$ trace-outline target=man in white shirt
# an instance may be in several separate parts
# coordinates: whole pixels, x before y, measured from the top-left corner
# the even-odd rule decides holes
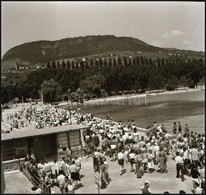
[[[58,174],[59,174],[59,166],[56,160],[55,159],[53,163],[51,163],[51,173],[52,179],[56,179]]]
[[[184,163],[183,159],[179,154],[179,152],[176,152],[175,163],[176,161],[176,169],[177,173],[176,177],[179,178],[179,172],[181,172],[181,177],[182,181],[186,180],[184,177],[183,171]]]
[[[45,162],[43,169],[44,173],[45,172],[47,176],[50,176],[51,174],[51,164],[46,161]]]
[[[62,157],[61,164],[61,170],[62,170],[64,175],[66,175],[66,168],[65,157]]]
[[[117,156],[118,160],[118,164],[120,165],[120,175],[122,175],[124,170],[124,151],[120,151]]]
[[[194,145],[193,148],[191,150],[191,157],[192,163],[198,165],[199,163],[199,154],[198,150]]]
[[[61,192],[62,192],[63,195],[64,185],[65,176],[64,176],[62,171],[58,172],[61,174],[57,177],[57,182]]]

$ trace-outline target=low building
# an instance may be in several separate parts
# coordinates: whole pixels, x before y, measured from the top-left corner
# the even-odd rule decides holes
[[[19,161],[23,160],[27,155],[33,153],[37,160],[40,159],[49,160],[47,161],[62,158],[58,154],[59,149],[66,149],[66,147],[81,147],[84,141],[83,138],[83,131],[91,127],[79,124],[74,124],[72,125],[68,125],[46,128],[42,129],[24,130],[14,130],[9,133],[2,133],[1,143],[2,157],[3,164],[4,170],[9,170],[18,169],[18,165]]]

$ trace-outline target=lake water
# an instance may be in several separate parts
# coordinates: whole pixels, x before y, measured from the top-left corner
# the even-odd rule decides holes
[[[205,133],[205,91],[203,90],[201,91],[187,92],[183,93],[173,94],[168,94],[152,96],[147,96],[147,105],[144,104],[145,100],[143,97],[141,100],[141,105],[138,105],[139,98],[128,98],[121,100],[116,100],[105,102],[102,104],[98,103],[91,105],[85,105],[79,106],[84,114],[86,112],[91,112],[94,116],[102,118],[106,118],[108,112],[114,121],[121,121],[126,122],[129,120],[134,120],[137,126],[144,128],[156,122],[161,125],[163,122],[168,132],[171,132],[173,126],[173,122],[176,121],[176,122],[180,121],[183,129],[187,123],[192,131],[200,133]]]

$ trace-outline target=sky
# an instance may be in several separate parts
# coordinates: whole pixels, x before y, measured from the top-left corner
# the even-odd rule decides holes
[[[76,2],[52,1],[44,2],[36,1],[12,1],[14,2],[1,1],[1,57],[10,49],[23,43],[41,40],[47,40],[52,41],[67,38],[91,35],[107,35],[124,36],[137,38],[149,44],[160,47],[174,48],[199,51],[205,51],[205,3],[201,2],[177,1],[172,2],[164,1],[149,2],[125,1],[115,2],[113,1],[93,2],[74,1]]]

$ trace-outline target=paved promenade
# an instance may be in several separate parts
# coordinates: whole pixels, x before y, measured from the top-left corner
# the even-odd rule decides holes
[[[133,172],[130,172],[130,165],[125,164],[126,171],[121,177],[119,174],[119,167],[117,162],[110,161],[107,157],[107,161],[109,165],[109,173],[112,180],[109,184],[107,188],[103,189],[100,189],[100,194],[113,193],[121,194],[126,193],[132,193],[141,194],[141,188],[143,184],[146,180],[150,181],[150,185],[151,187],[152,193],[156,194],[158,193],[163,194],[164,191],[168,191],[172,194],[178,194],[180,190],[184,190],[187,194],[191,194],[192,184],[192,178],[185,175],[186,181],[182,182],[181,179],[176,179],[176,172],[175,163],[169,155],[168,164],[168,173],[166,174],[164,173],[162,174],[157,171],[151,174],[147,173],[141,178],[137,178]],[[31,189],[32,185],[22,173],[17,171],[17,172],[5,173],[6,189],[5,193],[28,193],[30,194],[34,192]],[[83,158],[82,161],[82,166],[81,173],[83,176],[81,180],[83,186],[76,190],[77,194],[85,193],[86,194],[93,194],[98,193],[97,186],[94,181],[94,175],[92,159],[91,157],[87,159]],[[60,193],[58,187],[52,188],[53,193]]]

